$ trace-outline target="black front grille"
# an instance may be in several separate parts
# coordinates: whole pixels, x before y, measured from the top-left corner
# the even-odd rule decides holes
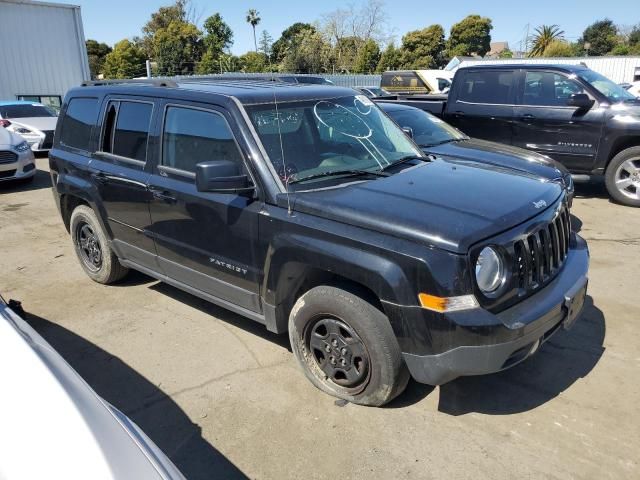
[[[17,162],[18,156],[16,153],[10,151],[0,151],[0,164],[5,164]]]
[[[54,131],[45,131],[42,133],[45,133],[45,137],[41,148],[44,149],[51,149],[52,147],[53,141]]]
[[[4,171],[0,171],[0,178],[9,178],[15,176],[16,172],[16,168],[12,170]]]
[[[555,276],[563,265],[569,251],[570,229],[570,220],[568,208],[564,204],[551,221],[533,233],[529,234],[526,238],[516,241],[514,245],[514,272],[517,277],[518,287],[524,294],[537,289]]]

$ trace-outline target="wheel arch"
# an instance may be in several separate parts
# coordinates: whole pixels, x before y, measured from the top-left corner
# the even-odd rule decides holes
[[[337,287],[359,296],[386,314],[384,306],[385,302],[399,303],[404,304],[409,301],[405,296],[410,293],[409,283],[400,267],[385,257],[346,246],[333,244],[322,240],[307,238],[303,248],[297,240],[295,246],[289,245],[273,250],[267,261],[265,270],[266,274],[262,289],[268,329],[279,333],[287,331],[288,316],[296,300],[303,294],[313,288],[322,285],[329,285]]]
[[[612,144],[607,157],[607,161],[605,167],[605,171],[607,170],[613,158],[623,151],[629,148],[636,147],[640,147],[640,132],[635,134],[631,134],[618,137]]]

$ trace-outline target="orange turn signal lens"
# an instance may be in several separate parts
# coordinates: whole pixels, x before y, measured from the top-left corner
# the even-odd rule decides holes
[[[423,308],[440,313],[472,309],[478,307],[479,305],[476,299],[473,295],[468,295],[453,297],[440,297],[424,293],[420,293],[418,296],[420,304]]]

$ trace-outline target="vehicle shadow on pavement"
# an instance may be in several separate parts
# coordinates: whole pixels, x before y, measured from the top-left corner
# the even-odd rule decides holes
[[[120,410],[133,420],[174,463],[188,480],[223,479],[239,480],[248,478],[220,452],[202,437],[200,426],[193,423],[187,415],[168,395],[121,360],[87,340],[56,324],[37,316],[27,313],[26,320],[84,379],[100,396]]]
[[[24,192],[48,188],[52,188],[51,179],[49,172],[38,169],[35,174],[32,181],[26,181],[22,180],[14,181],[0,182],[0,199],[3,194],[9,193]]]
[[[594,178],[586,182],[580,182],[574,183],[575,191],[574,196],[578,198],[599,198],[608,199],[609,197],[603,178]]]
[[[214,318],[244,330],[254,335],[258,336],[292,352],[288,335],[284,334],[278,334],[268,331],[264,325],[223,308],[163,282],[158,282],[148,287],[154,290],[170,297],[178,302],[183,303],[204,313],[210,315]]]
[[[551,400],[567,389],[575,382],[589,374],[598,362],[604,351],[603,344],[606,330],[604,314],[593,303],[593,299],[588,295],[583,313],[569,332],[560,329],[535,355],[509,370],[490,375],[469,377],[463,377],[440,387],[439,411],[452,415],[461,415],[472,412],[494,415],[504,415],[518,413],[533,409]]]

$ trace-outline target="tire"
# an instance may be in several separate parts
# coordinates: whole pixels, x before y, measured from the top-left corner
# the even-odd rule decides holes
[[[95,282],[103,284],[111,284],[125,277],[128,272],[128,268],[122,266],[117,257],[110,248],[107,238],[93,210],[85,205],[79,205],[72,213],[70,223],[70,231],[77,256],[84,271]]]
[[[386,316],[382,312],[360,297],[339,288],[328,286],[320,286],[312,289],[301,296],[293,306],[289,319],[289,333],[292,350],[308,379],[319,389],[331,395],[353,403],[368,406],[382,406],[404,391],[409,378],[397,341]]]
[[[611,197],[617,202],[629,206],[640,207],[640,146],[626,149],[617,154],[610,162],[605,173],[605,181],[606,187]]]

